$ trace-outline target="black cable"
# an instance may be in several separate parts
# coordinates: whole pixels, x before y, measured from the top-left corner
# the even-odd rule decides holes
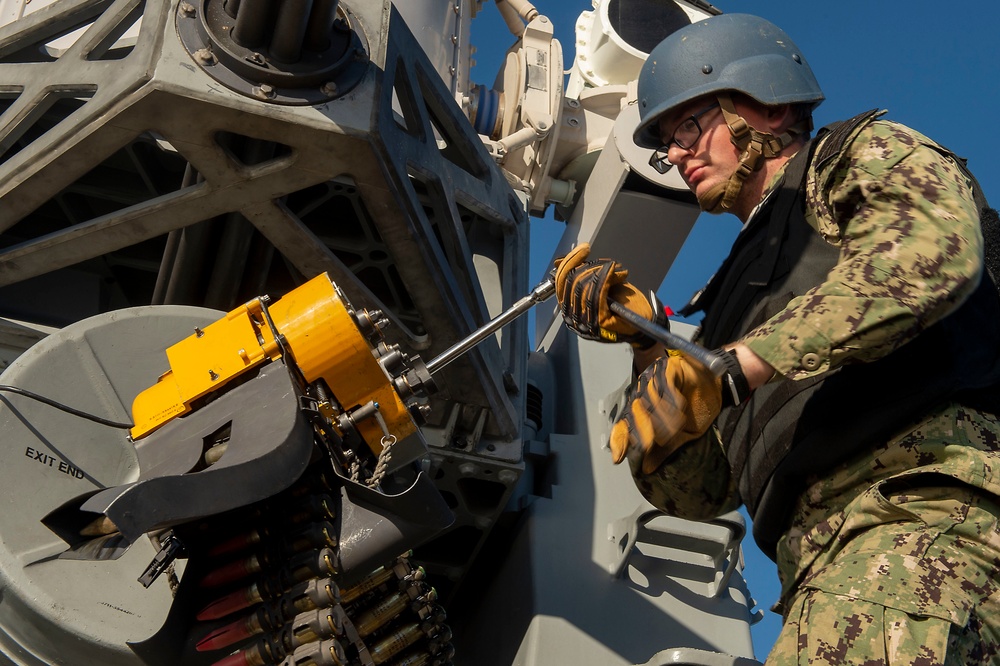
[[[0,385],[0,392],[7,392],[17,394],[40,402],[75,416],[89,420],[105,426],[121,429],[131,429],[134,425],[130,423],[121,423],[113,421],[91,414],[81,411],[27,390],[18,387],[7,385]]]

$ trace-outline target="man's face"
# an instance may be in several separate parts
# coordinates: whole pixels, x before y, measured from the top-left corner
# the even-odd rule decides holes
[[[726,182],[735,171],[738,164],[739,152],[730,139],[730,133],[724,121],[721,109],[717,106],[697,116],[695,121],[701,130],[693,144],[684,149],[676,142],[670,143],[668,159],[679,172],[682,178],[700,201],[714,185]],[[666,145],[676,134],[679,139],[690,129],[690,119],[700,112],[717,103],[713,95],[696,99],[659,119],[660,140]]]

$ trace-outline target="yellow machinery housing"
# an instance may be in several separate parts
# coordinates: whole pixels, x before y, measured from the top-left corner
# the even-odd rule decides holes
[[[141,439],[173,419],[191,412],[198,401],[264,363],[282,359],[294,365],[308,384],[322,379],[345,412],[374,402],[389,433],[383,432],[378,419],[365,419],[354,424],[375,454],[381,453],[382,436],[390,434],[399,440],[415,432],[416,426],[406,406],[358,325],[355,312],[325,272],[290,292],[269,306],[266,297],[257,298],[231,311],[224,317],[168,348],[166,352],[170,368],[156,383],[137,396],[131,408],[135,426],[130,430],[133,440]]]

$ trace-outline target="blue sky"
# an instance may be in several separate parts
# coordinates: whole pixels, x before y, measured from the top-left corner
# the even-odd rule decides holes
[[[952,3],[913,0],[903,2],[848,0],[812,3],[791,0],[719,1],[712,3],[726,13],[755,13],[781,26],[803,51],[827,97],[815,112],[816,127],[877,107],[889,110],[887,118],[907,124],[965,157],[994,206],[1000,205],[1000,130],[992,125],[1000,109],[1000,48],[996,47],[1000,16],[1000,6],[993,0]],[[734,216],[701,216],[659,291],[660,299],[677,310],[714,273],[740,228]],[[491,1],[486,3],[472,27],[473,42],[478,49],[473,77],[480,84],[491,84],[505,51],[512,40]],[[563,45],[566,68],[572,64],[575,21],[581,12],[592,9],[590,1],[558,0],[533,0],[536,7],[553,21],[556,37]],[[773,565],[749,541],[745,544],[747,567],[745,574],[758,605],[766,610],[777,598],[778,587]],[[553,247],[564,227],[549,217],[532,220],[532,285],[539,280],[549,264]],[[753,628],[756,655],[762,661],[780,629],[780,617],[766,611],[764,620]]]

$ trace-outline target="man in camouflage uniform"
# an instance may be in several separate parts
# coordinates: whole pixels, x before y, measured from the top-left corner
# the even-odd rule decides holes
[[[731,211],[746,224],[729,257],[688,311],[706,311],[698,340],[722,353],[729,369],[720,381],[697,363],[653,343],[607,309],[611,298],[652,320],[653,308],[627,280],[627,271],[614,261],[588,259],[589,247],[578,246],[557,264],[557,293],[567,324],[586,338],[632,343],[639,376],[632,399],[610,434],[614,463],[628,458],[637,486],[654,505],[673,515],[704,520],[747,504],[758,543],[778,564],[784,627],[767,663],[905,665],[1000,663],[1000,420],[1000,301],[993,278],[984,267],[984,239],[974,181],[956,156],[919,133],[869,112],[809,139],[811,109],[824,98],[799,49],[778,27],[751,15],[722,15],[679,30],[653,50],[640,76],[638,144],[657,149],[650,163],[663,171],[675,166],[707,212]]]

